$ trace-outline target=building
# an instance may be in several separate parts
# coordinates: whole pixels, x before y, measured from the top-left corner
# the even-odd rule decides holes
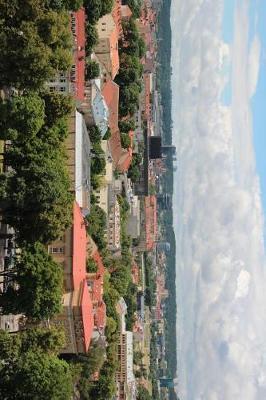
[[[109,114],[109,110],[101,91],[101,83],[100,79],[97,79],[86,82],[85,89],[85,100],[79,105],[79,109],[82,113],[84,117],[85,121],[88,126],[97,125],[101,133],[102,137],[104,136],[108,128]]]
[[[116,25],[118,35],[119,39],[121,37],[123,33],[122,26],[122,16],[121,12],[122,12],[121,0],[114,0],[114,4],[112,12],[112,15]]]
[[[103,290],[105,269],[102,260],[98,250],[91,256],[97,265],[97,269],[96,273],[91,273],[86,276],[88,288],[91,295],[93,309],[94,327],[94,336],[100,335],[104,335],[106,324],[106,307],[105,303],[103,299]]]
[[[85,45],[86,41],[85,30],[85,12],[84,8],[82,8],[76,12],[72,12],[70,15],[70,22],[73,39],[73,56],[74,62],[71,68],[70,72],[60,72],[51,80],[47,84],[51,92],[68,93],[73,95],[76,100],[78,104],[84,100],[85,92]]]
[[[100,18],[97,24],[98,40],[98,44],[94,47],[94,51],[97,57],[100,61],[104,69],[105,79],[114,79],[118,72],[119,68],[118,40],[119,33],[114,19],[112,14],[107,14]]]
[[[125,302],[122,297],[117,304],[116,308],[120,321],[120,335],[118,345],[118,352],[119,368],[116,374],[117,388],[116,400],[136,400],[136,383],[133,368],[133,332],[126,331],[125,320],[125,316],[127,312],[127,307]]]
[[[120,250],[121,246],[121,232],[120,211],[120,207],[116,197],[115,195],[115,201],[110,203],[108,214],[107,235],[107,245],[109,250],[116,252]],[[109,190],[111,189],[109,186]]]
[[[90,344],[94,326],[92,301],[87,284],[86,275],[87,239],[85,222],[79,205],[75,200],[73,208],[73,225],[65,231],[65,234],[48,246],[48,251],[56,262],[63,267],[64,275],[64,293],[62,302],[63,306],[62,312],[50,321],[51,325],[62,327],[64,330],[66,338],[66,346],[62,349],[62,353],[73,353],[75,354],[87,352]]]
[[[91,146],[85,122],[82,116],[78,111],[74,111],[70,119],[69,126],[69,134],[65,142],[66,146],[67,156],[68,158],[66,163],[71,181],[71,188],[77,202],[83,211],[84,215],[88,214],[90,207],[90,168]]]

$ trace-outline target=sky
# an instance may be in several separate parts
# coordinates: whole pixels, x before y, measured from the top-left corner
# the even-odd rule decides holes
[[[266,282],[265,239],[266,187],[266,135],[264,131],[266,115],[265,109],[266,83],[266,0],[172,0],[171,24],[172,32],[173,104],[174,138],[178,155],[178,169],[175,179],[174,221],[177,245],[178,331],[178,390],[181,400],[266,400]]]

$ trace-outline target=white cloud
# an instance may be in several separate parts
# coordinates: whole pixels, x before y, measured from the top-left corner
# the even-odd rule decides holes
[[[249,286],[251,277],[249,272],[242,269],[237,279],[237,289],[235,297],[238,298],[242,298],[246,297],[249,291]]]
[[[257,82],[256,64],[260,58],[258,40],[254,40],[249,52],[248,21],[249,0],[241,0],[235,14],[235,32],[230,54],[232,61],[232,107],[221,106],[220,97],[225,83],[222,69],[221,54],[228,54],[228,49],[221,41],[222,0],[177,0],[173,4],[175,26],[181,33],[186,26],[186,33],[175,42],[173,65],[174,72],[173,87],[174,132],[179,154],[179,169],[176,200],[176,231],[178,254],[178,278],[181,288],[181,314],[179,387],[181,400],[230,400],[234,399],[265,400],[266,396],[266,281],[265,254],[263,242],[263,220],[259,182],[256,173],[253,144],[252,117],[249,101]]]
[[[255,94],[257,86],[259,75],[260,66],[261,46],[260,40],[257,34],[253,39],[249,53],[248,62],[248,74],[249,92],[249,96],[251,97]]]

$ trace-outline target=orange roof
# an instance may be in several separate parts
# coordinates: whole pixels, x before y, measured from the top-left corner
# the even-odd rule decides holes
[[[93,319],[93,312],[92,303],[88,288],[86,279],[84,279],[82,283],[82,287],[81,308],[83,325],[84,337],[84,342],[86,351],[86,353],[88,349],[90,344],[94,326]]]
[[[131,164],[132,160],[132,149],[128,148],[130,149],[124,149],[124,151],[120,153],[119,161],[118,162],[117,167],[120,172],[126,172],[129,168]]]
[[[108,107],[109,111],[109,126],[112,132],[118,130],[118,123],[119,101],[119,87],[116,83],[111,80],[109,80],[104,86],[102,90],[102,94]]]
[[[114,6],[112,11],[112,15],[115,22],[119,38],[122,34],[122,30],[121,17],[121,0],[115,0],[114,2]]]
[[[86,263],[87,251],[86,253],[87,241],[86,228],[83,216],[80,208],[77,202],[75,200],[73,208],[73,253],[72,270],[73,282],[74,290],[81,290],[80,306],[81,310],[83,325],[85,350],[87,351],[89,347],[91,339],[93,328],[93,314],[91,298],[89,294],[89,290],[87,286],[86,275]]]
[[[121,10],[122,19],[127,19],[131,18],[132,14],[132,12],[129,6],[127,5],[122,5]]]
[[[115,165],[117,165],[121,155],[123,149],[122,149],[119,129],[118,126],[119,99],[119,86],[114,82],[110,80],[103,86],[102,94],[109,109],[109,125],[111,132],[111,137],[109,141],[110,148],[113,160]]]
[[[98,305],[95,316],[95,325],[96,325],[98,329],[104,329],[106,325],[106,306],[104,302],[103,301],[98,304]]]
[[[111,34],[110,37],[110,48],[111,68],[111,74],[113,80],[117,74],[119,70],[120,65],[119,61],[118,42],[118,32],[116,27]]]
[[[133,145],[134,131],[130,130],[128,134],[131,140],[131,143],[129,148],[127,149],[121,149],[121,150],[117,167],[121,172],[126,172],[129,168],[131,164],[133,155]]]
[[[85,46],[86,42],[85,29],[85,12],[84,8],[82,8],[73,14],[75,21],[76,26],[75,31],[75,45],[76,49],[74,57],[75,57],[76,74],[75,79],[75,98],[80,101],[84,100],[85,94]]]
[[[81,283],[85,279],[86,275],[86,268],[87,246],[87,239],[85,222],[79,206],[75,200],[73,210],[73,259],[72,270],[73,282],[74,290],[79,288]]]
[[[102,259],[98,250],[94,253],[93,258],[94,260],[97,264],[98,268],[97,273],[101,275],[104,275],[105,271],[105,268],[103,264]]]

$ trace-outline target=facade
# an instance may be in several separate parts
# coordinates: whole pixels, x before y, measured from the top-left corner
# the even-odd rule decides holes
[[[133,333],[125,330],[125,317],[127,310],[126,305],[124,299],[120,299],[117,305],[117,310],[120,320],[120,336],[118,344],[118,350],[119,368],[116,375],[117,385],[117,389],[116,400],[136,400],[136,383],[133,368]]]
[[[114,79],[118,72],[119,68],[118,40],[118,33],[115,21],[112,14],[107,14],[100,18],[97,24],[98,39],[99,38],[97,46],[95,46],[94,51],[100,61],[106,72],[111,79]]]
[[[120,207],[118,202],[115,198],[115,202],[110,205],[108,213],[107,236],[107,241],[108,249],[115,252],[116,251],[120,250],[121,246],[121,239],[120,235],[121,235],[120,213]]]

